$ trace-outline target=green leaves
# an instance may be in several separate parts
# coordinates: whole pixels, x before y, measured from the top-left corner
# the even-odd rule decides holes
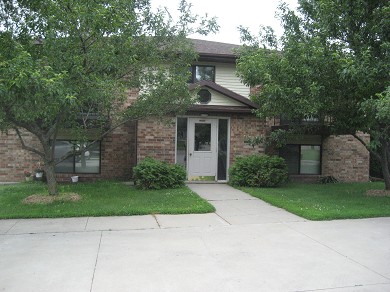
[[[34,60],[32,56],[20,46],[16,46],[14,56],[7,60],[3,60],[0,64],[0,86],[1,90],[4,94],[0,100],[0,105],[5,111],[5,117],[12,123],[18,126],[22,126],[27,123],[31,123],[39,120],[42,128],[49,127],[58,114],[63,108],[65,100],[70,95],[64,85],[64,80],[67,77],[65,72],[56,73],[51,66],[41,64],[38,60]]]
[[[251,156],[239,157],[229,170],[230,179],[230,183],[236,186],[259,187],[276,187],[286,182],[288,177],[287,172],[287,165],[284,159],[278,156],[258,155],[249,155]]]
[[[68,132],[77,133],[76,139],[81,139],[87,135],[89,129],[92,125],[99,132],[96,136],[101,138],[127,120],[155,116],[159,117],[185,110],[193,101],[188,90],[187,78],[188,66],[196,57],[194,49],[186,38],[187,34],[198,31],[206,34],[217,30],[216,19],[192,15],[188,4],[183,0],[180,7],[182,13],[179,22],[174,23],[165,10],[152,11],[149,0],[87,0],[83,1],[67,0],[9,0],[0,2],[0,129],[25,128],[38,138],[44,151],[44,162],[48,165],[53,163],[54,143],[59,131],[65,128]],[[129,96],[129,89],[140,91],[140,100],[134,103]]]
[[[328,0],[299,0],[299,13],[289,10],[286,5],[280,5],[279,14],[285,31],[278,43],[264,36],[270,35],[270,31],[263,29],[257,38],[251,36],[243,29],[242,34],[248,45],[241,51],[238,63],[238,74],[245,83],[251,85],[261,85],[261,90],[251,98],[260,106],[257,113],[261,117],[273,117],[282,115],[290,119],[301,119],[307,116],[318,116],[333,134],[354,134],[359,131],[371,134],[371,150],[382,151],[382,147],[390,142],[389,121],[390,108],[388,99],[390,82],[390,2],[386,0],[342,0],[338,1]],[[390,170],[390,159],[384,158],[387,164]],[[387,184],[390,189],[390,176]]]
[[[162,162],[149,157],[148,157],[143,160],[136,166],[133,169],[135,181],[138,188],[145,189],[163,189],[176,188],[184,186],[184,182],[186,178],[186,172],[184,168],[180,165],[171,165],[166,162]]]
[[[152,115],[165,115],[168,111],[169,104],[173,104],[169,111],[185,109],[193,102],[187,88],[187,67],[197,56],[185,36],[198,29],[206,33],[217,30],[216,20],[191,14],[191,5],[183,0],[180,7],[182,14],[178,23],[174,23],[165,10],[152,12],[149,1],[143,0],[130,1],[126,0],[84,1],[47,1],[11,0],[0,4],[0,16],[1,80],[0,89],[4,97],[0,102],[7,107],[7,117],[19,125],[38,121],[44,121],[43,133],[63,114],[63,125],[71,126],[78,113],[93,106],[97,114],[115,119],[120,123],[123,117],[139,118]],[[137,88],[143,97],[134,111],[124,105],[127,98],[127,91],[132,88]],[[131,114],[123,114],[127,107]]]

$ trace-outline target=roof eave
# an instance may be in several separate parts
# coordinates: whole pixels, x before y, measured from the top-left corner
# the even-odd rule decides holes
[[[233,55],[215,54],[204,54],[200,53],[198,59],[198,61],[211,62],[226,63],[230,63],[235,64],[237,59],[237,56]]]
[[[193,105],[188,111],[188,113],[224,113],[245,114],[253,114],[253,109],[247,108],[249,107],[235,106],[226,106],[206,105]]]

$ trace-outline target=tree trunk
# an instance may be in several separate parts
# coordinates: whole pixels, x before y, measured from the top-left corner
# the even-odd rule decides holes
[[[58,186],[55,175],[54,167],[54,163],[48,163],[50,164],[45,164],[45,169],[48,187],[49,196],[50,195],[57,195],[58,193]]]
[[[390,168],[389,170],[390,162],[390,158],[388,155],[388,150],[387,150],[390,145],[389,144],[387,141],[381,141],[382,147],[381,151],[382,153],[380,162],[381,162],[382,171],[385,183],[385,188],[386,190],[390,190]]]

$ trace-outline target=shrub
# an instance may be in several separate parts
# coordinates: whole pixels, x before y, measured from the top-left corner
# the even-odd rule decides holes
[[[258,155],[249,155],[251,156],[239,157],[229,170],[230,177],[229,178],[231,184],[238,186],[261,187],[274,187],[286,182],[288,178],[288,172],[286,163],[284,159],[278,156]]]
[[[379,160],[374,155],[370,155],[370,176],[376,178],[382,178],[383,180],[383,174],[381,164]]]
[[[186,178],[186,171],[182,166],[169,164],[165,162],[158,161],[152,158],[146,158],[133,168],[134,177],[136,186],[143,189],[156,189],[177,188],[183,186]]]
[[[339,182],[335,177],[331,176],[322,176],[318,179],[318,183],[322,184],[337,183]]]

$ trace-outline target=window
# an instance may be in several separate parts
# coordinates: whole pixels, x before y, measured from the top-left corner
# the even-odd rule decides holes
[[[218,170],[217,172],[218,176],[218,180],[226,180],[227,178],[227,161],[228,155],[227,157],[228,149],[228,120],[226,119],[219,119],[218,122],[219,123],[218,130]]]
[[[215,82],[215,66],[197,65],[195,65],[191,67],[191,73],[192,73],[191,77],[189,81],[190,83],[194,83],[202,81],[210,81]]]
[[[56,165],[55,170],[58,173],[84,173],[95,174],[100,173],[100,142],[97,142],[91,145],[87,151],[80,155],[73,155],[67,159],[61,162]],[[81,145],[74,141],[56,141],[55,152],[55,158],[57,161],[66,155],[74,152],[79,150]]]
[[[207,123],[208,124],[196,123],[195,124],[195,130],[194,128],[195,134],[195,140],[194,147],[193,151],[211,151],[211,124]]]
[[[176,147],[176,163],[181,165],[186,168],[187,142],[187,118],[177,118],[177,122]]]
[[[201,104],[208,104],[211,100],[211,94],[208,90],[204,89],[201,89],[198,93],[198,99]]]
[[[321,174],[321,145],[287,145],[280,150],[280,156],[284,158],[288,166],[288,170],[289,174]]]

